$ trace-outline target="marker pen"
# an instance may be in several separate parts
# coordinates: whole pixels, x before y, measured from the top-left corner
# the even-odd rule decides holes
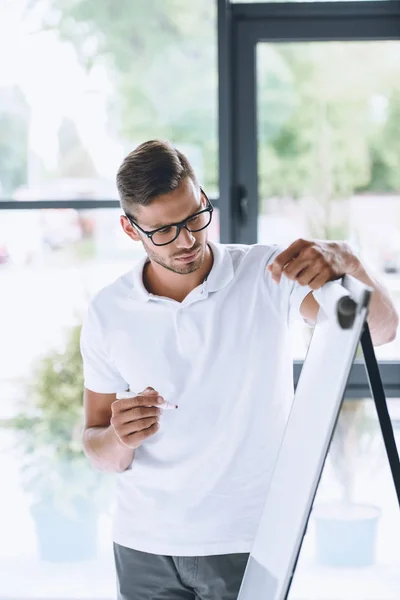
[[[140,395],[139,393],[131,391],[132,390],[127,390],[123,392],[118,392],[116,396],[118,400],[119,399],[131,398]],[[165,401],[161,404],[157,404],[151,405],[149,406],[153,406],[161,408],[165,410],[173,410],[178,408],[178,405],[172,404]]]

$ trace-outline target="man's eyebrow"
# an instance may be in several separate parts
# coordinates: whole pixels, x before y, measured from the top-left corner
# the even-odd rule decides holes
[[[195,211],[191,213],[185,218],[180,221],[176,222],[168,223],[169,224],[163,223],[156,225],[154,225],[149,231],[157,229],[174,225],[177,223],[180,223],[188,219],[194,215],[202,210],[201,205],[200,203],[200,205]]]

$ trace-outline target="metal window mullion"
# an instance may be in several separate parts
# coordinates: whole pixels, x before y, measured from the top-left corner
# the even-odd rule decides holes
[[[238,3],[232,4],[232,19],[256,23],[263,21],[276,21],[297,22],[300,28],[304,28],[305,23],[313,21],[332,23],[334,31],[335,22],[348,22],[354,24],[356,28],[354,35],[361,31],[365,24],[369,30],[371,23],[376,25],[375,29],[379,35],[386,30],[389,23],[400,17],[400,2],[391,0],[383,2],[380,0],[368,1],[363,2],[357,1],[331,2],[283,2],[242,4]]]
[[[236,131],[234,151],[234,172],[233,185],[236,195],[242,189],[247,199],[247,215],[245,219],[241,219],[236,205],[235,218],[236,225],[235,234],[235,243],[251,244],[257,242],[258,208],[258,172],[257,123],[256,72],[256,47],[251,29],[243,22],[237,21],[234,26],[234,68],[232,72],[234,87],[235,107],[234,120]]]
[[[30,201],[0,200],[0,212],[5,210],[10,211],[58,209],[65,209],[88,210],[93,209],[120,208],[120,201],[112,199],[97,200],[84,199],[80,200],[74,199],[76,200],[40,200]],[[219,208],[220,204],[219,198],[209,196],[214,207]]]
[[[234,135],[233,116],[234,109],[233,105],[234,101],[232,77],[232,51],[233,47],[232,30],[232,11],[233,7],[229,0],[218,0],[218,152],[219,160],[220,232],[220,239],[222,243],[232,243],[235,237],[234,232],[233,201],[232,202],[234,169],[233,160]]]
[[[400,15],[392,18],[387,17],[375,20],[370,17],[348,18],[336,16],[329,19],[320,17],[307,19],[289,17],[285,18],[274,18],[255,21],[243,21],[243,28],[248,30],[253,43],[266,42],[297,42],[360,41],[376,41],[395,40],[400,38]]]

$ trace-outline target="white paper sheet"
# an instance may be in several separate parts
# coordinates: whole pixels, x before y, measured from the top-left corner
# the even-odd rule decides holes
[[[243,580],[238,600],[282,600],[286,598],[295,565],[307,524],[313,501],[333,433],[349,374],[366,318],[370,296],[370,289],[351,278],[345,277],[342,284],[332,283],[322,287],[316,297],[323,309],[319,316],[297,386],[295,397],[275,466],[258,531]],[[347,322],[347,328],[341,327],[337,312],[344,297],[347,304],[350,298],[355,309],[354,318]]]

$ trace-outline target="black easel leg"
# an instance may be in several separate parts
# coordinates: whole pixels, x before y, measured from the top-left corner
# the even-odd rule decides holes
[[[365,324],[365,328],[361,337],[361,342],[369,383],[376,408],[388,458],[394,483],[399,504],[400,506],[400,461],[388,408],[386,398],[372,341],[368,324]]]

